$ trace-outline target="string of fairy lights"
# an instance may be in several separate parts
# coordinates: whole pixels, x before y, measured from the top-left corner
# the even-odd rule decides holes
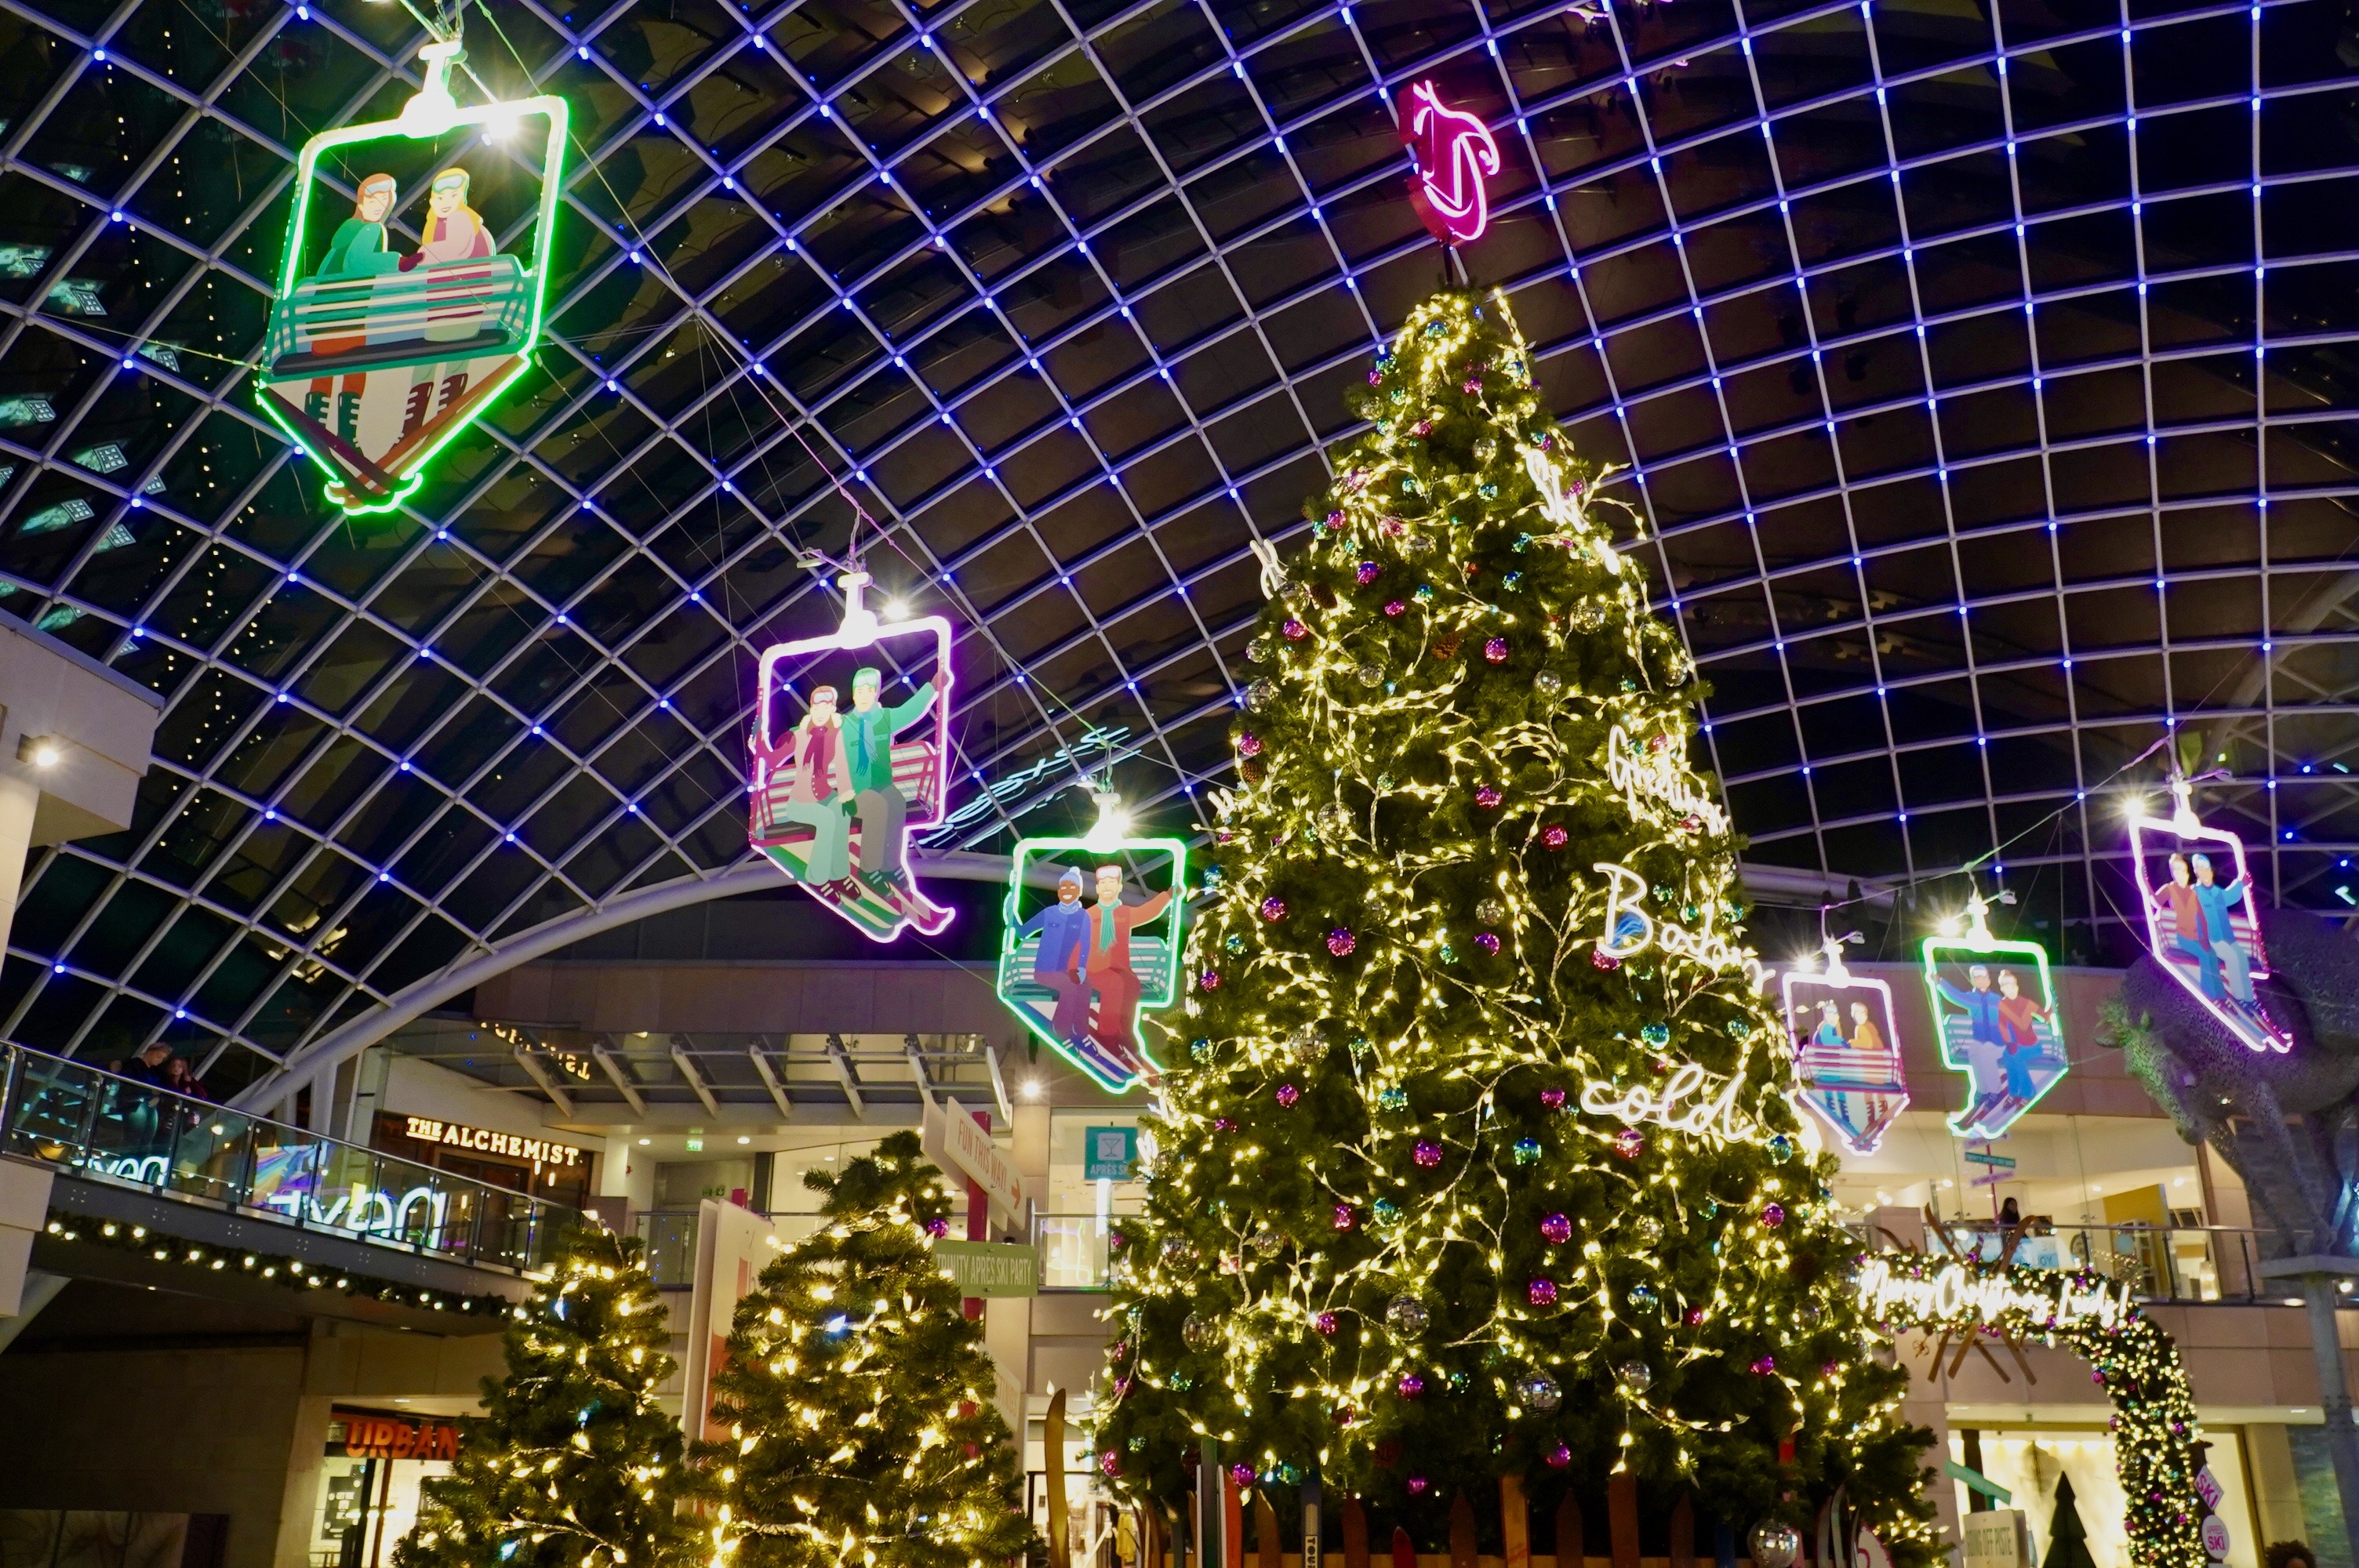
[[[2086,1361],[2115,1409],[2109,1422],[2126,1510],[2124,1522],[2131,1562],[2140,1568],[2207,1568],[2212,1562],[2201,1539],[2202,1505],[2196,1489],[2201,1431],[2187,1375],[2171,1336],[2145,1314],[2123,1285],[2090,1270],[2030,1270],[1964,1258],[1933,1258],[1921,1253],[1883,1252],[1863,1260],[1857,1282],[1861,1298],[1884,1330],[1928,1329],[1971,1336],[1986,1330],[2068,1350]]]
[[[1236,747],[1238,787],[1217,797],[1211,893],[1191,941],[1186,1033],[1153,1120],[1160,1155],[1117,1297],[1124,1329],[1097,1432],[1103,1466],[1137,1490],[1155,1488],[1164,1414],[1221,1444],[1241,1486],[1320,1473],[1364,1487],[1431,1400],[1477,1400],[1556,1467],[1571,1465],[1576,1382],[1595,1392],[1615,1432],[1611,1467],[1686,1475],[1723,1459],[1748,1415],[1769,1409],[1813,1444],[1901,1443],[1900,1377],[1844,1354],[1780,1358],[1799,1309],[1832,1326],[1857,1313],[1827,1272],[1795,1280],[1851,1243],[1825,1201],[1810,1134],[1786,1098],[1792,1056],[1739,924],[1733,838],[1688,767],[1693,666],[1616,549],[1597,470],[1562,450],[1503,301],[1446,292],[1419,306],[1369,376],[1369,434],[1345,451],[1307,552],[1265,613]],[[1293,1169],[1292,1130],[1312,1108],[1362,1130]],[[1930,1541],[1910,1508],[1870,1508],[1888,1541]],[[1310,1195],[1282,1214],[1263,1195],[1293,1182]],[[1713,1380],[1734,1354],[1750,1383],[1732,1395]],[[1587,1195],[1526,1220],[1536,1193]]]

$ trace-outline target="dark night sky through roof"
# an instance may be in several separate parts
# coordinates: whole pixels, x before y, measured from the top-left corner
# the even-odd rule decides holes
[[[397,517],[345,525],[254,407],[248,381],[304,137],[398,110],[419,36],[399,7],[354,0],[7,0],[0,19],[1,605],[171,696],[134,827],[39,857],[0,985],[8,1037],[106,1058],[161,1032],[237,1085],[290,1049],[466,954],[633,889],[710,873],[746,856],[738,777],[755,653],[834,619],[799,549],[845,547],[856,496],[879,582],[963,622],[954,736],[966,795],[1003,785],[951,841],[1004,849],[1010,827],[1071,819],[1070,748],[1167,828],[1194,820],[1185,789],[1218,780],[1259,588],[1248,542],[1291,539],[1371,351],[1439,274],[1411,209],[1387,95],[1427,75],[1497,132],[1505,161],[1473,273],[1506,290],[1578,450],[1616,462],[1658,536],[1641,551],[1714,688],[1704,742],[1758,862],[1864,878],[1932,877],[2003,846],[2017,922],[2082,959],[2118,951],[2125,894],[2114,776],[2176,719],[2202,726],[2237,781],[2206,793],[2284,903],[2339,910],[2359,815],[2353,795],[2354,287],[2359,281],[2359,30],[2344,5],[2199,5],[2037,0],[1526,4],[1003,0],[470,8],[470,63],[503,95],[561,92],[577,114],[542,363]]]

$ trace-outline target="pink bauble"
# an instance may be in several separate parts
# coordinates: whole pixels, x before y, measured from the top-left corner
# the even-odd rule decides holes
[[[1561,1213],[1552,1213],[1543,1218],[1539,1224],[1539,1230],[1544,1238],[1551,1244],[1561,1245],[1569,1241],[1572,1234],[1572,1227],[1567,1216]]]
[[[1541,841],[1546,848],[1552,849],[1562,849],[1569,840],[1569,831],[1560,826],[1552,824],[1542,829]]]
[[[1357,582],[1362,586],[1371,585],[1380,574],[1381,568],[1377,562],[1363,561],[1357,564],[1355,574]]]
[[[1545,1461],[1551,1468],[1563,1469],[1569,1467],[1572,1460],[1572,1455],[1569,1446],[1560,1444],[1549,1452]]]
[[[1332,1211],[1332,1227],[1339,1231],[1347,1231],[1353,1227],[1354,1221],[1353,1210],[1348,1206],[1335,1205]]]
[[[1355,950],[1356,938],[1349,929],[1336,928],[1330,932],[1327,940],[1327,946],[1332,955],[1338,957],[1348,956]]]
[[[1201,989],[1207,991],[1217,989],[1220,984],[1220,976],[1217,970],[1206,970],[1200,975],[1199,983]]]
[[[1399,1379],[1397,1386],[1401,1398],[1413,1400],[1421,1396],[1425,1387],[1424,1379],[1414,1373],[1405,1373]]]
[[[1477,788],[1474,795],[1475,803],[1481,807],[1486,809],[1495,808],[1500,805],[1503,798],[1501,792],[1495,787],[1488,784]]]
[[[1397,617],[1405,612],[1407,607],[1405,603],[1397,599],[1386,602],[1383,609],[1383,613],[1388,617]]]
[[[1505,637],[1494,637],[1486,641],[1484,651],[1485,659],[1490,663],[1498,664],[1506,662],[1509,655],[1509,646]]]
[[[1260,906],[1260,914],[1266,921],[1275,922],[1283,918],[1287,911],[1287,906],[1282,899],[1274,894],[1264,900]]]
[[[1439,1145],[1429,1141],[1420,1140],[1414,1146],[1412,1153],[1415,1163],[1421,1168],[1432,1168],[1440,1164],[1443,1152]]]
[[[1298,619],[1289,618],[1281,624],[1281,633],[1287,640],[1299,642],[1308,635],[1308,627]]]
[[[1552,1087],[1542,1089],[1539,1098],[1544,1107],[1551,1110],[1560,1109],[1567,1101],[1567,1091],[1559,1087]]]
[[[1321,1312],[1315,1317],[1314,1325],[1318,1333],[1323,1336],[1332,1336],[1336,1332],[1338,1322],[1335,1313],[1330,1312]]]
[[[1554,1281],[1545,1278],[1538,1278],[1531,1281],[1527,1287],[1527,1302],[1533,1306],[1546,1306],[1554,1304],[1558,1297],[1558,1288]]]
[[[1484,932],[1477,935],[1475,944],[1485,955],[1495,955],[1499,951],[1500,940],[1494,933]]]
[[[1279,1085],[1275,1094],[1277,1104],[1282,1108],[1292,1108],[1299,1098],[1299,1090],[1294,1084],[1288,1083]]]

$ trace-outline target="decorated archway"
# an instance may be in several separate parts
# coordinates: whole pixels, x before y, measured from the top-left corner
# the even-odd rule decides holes
[[[2145,1315],[2125,1287],[2092,1271],[2035,1269],[1917,1252],[1888,1251],[1868,1255],[1860,1265],[1855,1283],[1871,1316],[1890,1332],[1914,1328],[1940,1336],[1935,1359],[1954,1340],[1962,1355],[1991,1334],[2017,1351],[2025,1340],[2065,1349],[2083,1359],[2111,1399],[2117,1467],[2128,1510],[2125,1522],[2132,1561],[2142,1568],[2210,1568],[2201,1527],[2206,1509],[2197,1491],[2199,1427],[2187,1379],[2173,1338]]]

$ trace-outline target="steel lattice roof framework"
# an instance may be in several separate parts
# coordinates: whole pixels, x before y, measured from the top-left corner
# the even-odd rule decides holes
[[[245,387],[302,138],[399,107],[420,36],[395,7],[247,0],[5,0],[0,182],[0,604],[171,696],[136,824],[38,857],[0,982],[0,1028],[48,1048],[110,1055],[159,1033],[211,1059],[225,1088],[451,962],[634,890],[711,875],[745,859],[738,774],[754,654],[834,614],[799,551],[860,539],[879,580],[967,622],[955,730],[975,848],[1106,760],[1135,804],[1175,823],[1222,767],[1258,589],[1247,542],[1292,537],[1369,351],[1439,274],[1402,191],[1391,95],[1427,74],[1501,133],[1495,226],[1466,261],[1509,296],[1579,450],[1625,464],[1660,592],[1714,687],[1704,744],[1758,861],[1884,881],[1931,878],[1997,851],[2028,923],[2079,957],[2117,949],[2129,901],[2110,792],[2171,721],[2199,723],[2236,775],[2206,803],[2257,839],[2280,900],[2333,909],[2359,822],[2352,791],[2354,278],[2359,276],[2359,31],[2343,5],[1930,0],[1215,4],[1208,0],[812,0],[747,9],[712,0],[470,11],[471,68],[503,95],[563,92],[579,114],[542,373],[461,444],[408,514],[357,529],[330,518]]]

